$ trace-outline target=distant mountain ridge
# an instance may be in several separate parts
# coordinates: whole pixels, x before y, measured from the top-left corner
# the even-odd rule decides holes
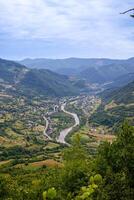
[[[56,59],[43,58],[33,59],[28,58],[20,61],[18,62],[22,64],[23,64],[32,68],[43,68],[53,70],[58,70],[60,69],[62,73],[62,69],[77,69],[82,68],[86,69],[88,67],[100,66],[112,64],[117,62],[121,60],[115,60],[104,58],[74,58]]]
[[[95,58],[91,59],[85,58],[77,58],[57,59],[45,59],[41,58],[43,59],[27,59],[20,61],[21,64],[25,64],[27,67],[34,68],[39,68],[50,69],[61,74],[72,76],[86,80],[89,83],[95,83],[102,84],[108,82],[112,82],[118,79],[119,77],[127,75],[131,73],[134,73],[134,58],[132,58],[124,60],[111,59],[101,58]]]
[[[2,59],[0,59],[0,92],[5,90],[11,93],[15,93],[27,95],[37,95],[58,96],[63,96],[74,95],[78,93],[78,88],[74,87],[70,81],[69,80],[67,76],[58,74],[49,70],[43,69],[38,70],[36,69],[30,69],[24,66],[13,61],[6,60]]]

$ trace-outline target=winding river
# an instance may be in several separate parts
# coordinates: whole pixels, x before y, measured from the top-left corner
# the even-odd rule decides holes
[[[61,131],[57,139],[57,142],[65,144],[67,144],[65,140],[66,137],[73,129],[74,128],[80,124],[80,121],[77,115],[78,114],[72,113],[70,112],[65,110],[66,103],[65,103],[61,105],[61,110],[65,113],[70,115],[73,116],[73,117],[75,121],[74,125]]]

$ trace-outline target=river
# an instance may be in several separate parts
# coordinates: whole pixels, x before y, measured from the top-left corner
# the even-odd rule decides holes
[[[74,125],[61,131],[57,139],[57,142],[65,144],[67,144],[65,140],[66,137],[73,129],[74,128],[80,124],[80,121],[77,115],[78,114],[72,113],[70,112],[65,110],[66,103],[65,103],[61,105],[61,110],[65,113],[70,115],[73,116],[73,117],[75,121]]]

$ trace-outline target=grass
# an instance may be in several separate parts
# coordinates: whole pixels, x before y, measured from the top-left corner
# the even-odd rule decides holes
[[[27,164],[29,165],[23,164],[18,164],[14,167],[18,168],[22,168],[28,170],[33,170],[44,166],[54,168],[58,167],[62,167],[62,164],[52,159],[48,159],[46,160],[35,162]]]
[[[45,148],[46,149],[51,149],[59,147],[60,145],[56,143],[50,142],[49,142]]]
[[[11,160],[7,160],[5,161],[0,161],[0,166],[7,164],[8,164],[12,161]]]
[[[116,139],[117,138],[113,135],[106,134],[104,135],[96,133],[89,132],[89,136],[93,137],[94,138],[98,141],[107,141],[111,143],[114,142],[112,141]]]

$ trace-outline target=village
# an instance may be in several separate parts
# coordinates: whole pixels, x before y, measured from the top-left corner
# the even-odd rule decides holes
[[[50,140],[56,141],[56,139],[59,135],[61,131],[67,128],[72,127],[75,122],[73,116],[66,113],[60,108],[65,102],[66,104],[65,109],[76,114],[80,121],[79,127],[77,127],[77,131],[81,126],[88,125],[88,119],[89,117],[101,103],[100,99],[96,96],[92,95],[86,95],[81,95],[72,97],[56,98],[46,97],[48,98],[40,97],[35,97],[31,99],[22,96],[17,98],[17,97],[2,95],[0,97],[0,122],[1,130],[0,134],[1,138],[0,143],[3,145],[7,145],[11,146],[15,143],[20,144],[30,144],[30,145],[34,144],[43,143],[43,141]],[[91,132],[98,132],[95,127],[90,126]],[[101,129],[99,132],[105,135],[105,131]],[[1,137],[6,134],[6,140]],[[4,100],[5,104],[2,103]]]

